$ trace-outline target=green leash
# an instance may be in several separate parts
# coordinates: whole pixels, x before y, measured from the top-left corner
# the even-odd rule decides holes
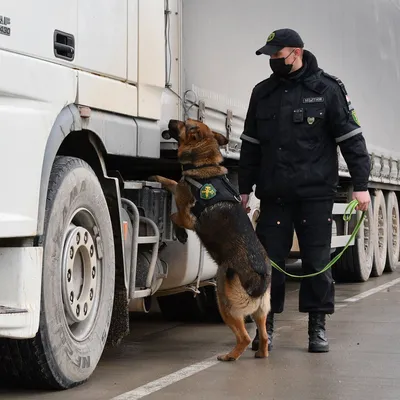
[[[354,238],[357,234],[365,217],[365,212],[362,212],[361,218],[357,223],[355,228],[349,240],[346,245],[341,252],[332,259],[322,270],[315,273],[304,275],[294,275],[289,273],[285,271],[274,262],[271,259],[271,265],[276,269],[288,276],[294,278],[310,278],[318,275],[323,273],[333,266],[341,257],[347,249]],[[353,199],[348,205],[343,216],[343,220],[346,222],[350,221],[352,214],[357,206],[359,201]]]

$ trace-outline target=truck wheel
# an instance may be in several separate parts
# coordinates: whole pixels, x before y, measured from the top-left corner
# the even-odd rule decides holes
[[[373,197],[374,223],[374,260],[371,275],[375,277],[381,276],[385,268],[387,253],[388,234],[387,219],[387,213],[385,201],[384,196],[382,190],[376,190],[376,196]]]
[[[34,339],[21,341],[7,340],[0,342],[2,353],[6,347],[10,355],[0,356],[0,364],[8,374],[7,380],[12,380],[19,385],[44,388],[67,389],[81,384],[90,377],[97,365],[106,343],[112,313],[114,292],[115,265],[112,227],[107,204],[100,183],[89,165],[80,159],[69,157],[57,157],[52,169],[47,197],[45,227],[42,243],[44,247],[41,308],[39,331]]]
[[[385,271],[389,272],[393,272],[396,270],[399,263],[400,249],[400,243],[399,239],[400,231],[400,226],[399,207],[397,197],[394,192],[389,192],[386,198],[387,219],[388,231],[387,229],[388,240],[387,257],[386,262]]]
[[[336,281],[341,282],[364,282],[368,280],[371,274],[372,269],[374,249],[373,246],[373,210],[371,205],[370,205],[363,223],[360,228],[359,233],[355,241],[354,245],[349,247],[338,261],[332,268],[333,276]],[[341,248],[336,250],[333,256],[339,253],[342,249]],[[351,227],[354,228],[355,224],[354,222]]]

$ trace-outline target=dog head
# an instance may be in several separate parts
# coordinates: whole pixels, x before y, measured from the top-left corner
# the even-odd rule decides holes
[[[183,164],[192,164],[196,165],[207,164],[219,164],[222,160],[222,156],[218,147],[228,144],[228,139],[221,134],[214,132],[204,123],[191,119],[189,119],[185,122],[174,120],[170,120],[168,128],[171,137],[178,141],[179,145],[178,150],[178,155],[179,161]]]

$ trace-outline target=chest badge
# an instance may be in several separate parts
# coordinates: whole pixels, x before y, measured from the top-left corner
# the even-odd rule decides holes
[[[211,184],[204,184],[200,190],[200,198],[204,200],[209,200],[215,197],[217,193],[217,191],[213,185]]]
[[[309,117],[307,118],[307,122],[310,126],[311,125],[315,122],[315,117]]]

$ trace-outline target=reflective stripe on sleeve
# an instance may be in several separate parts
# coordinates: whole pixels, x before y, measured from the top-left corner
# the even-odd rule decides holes
[[[339,143],[348,139],[358,134],[362,133],[362,128],[358,128],[354,130],[337,138],[336,139],[336,143]]]
[[[242,140],[245,140],[251,143],[256,144],[260,144],[260,141],[257,139],[251,137],[244,134],[242,134],[241,137]]]

